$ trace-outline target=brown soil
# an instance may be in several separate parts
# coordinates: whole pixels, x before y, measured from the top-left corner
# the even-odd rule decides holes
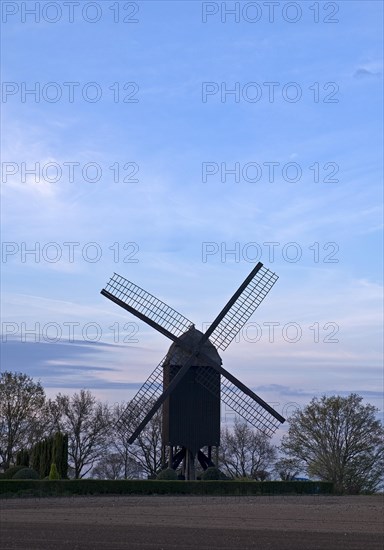
[[[0,546],[2,550],[20,549],[27,550],[109,550],[126,549],[131,550],[192,549],[211,550],[215,549],[230,550],[236,549],[307,550],[321,549],[380,550],[384,549],[383,506],[383,496],[297,496],[243,497],[169,496],[149,496],[143,497],[127,496],[77,497],[13,499],[2,500],[0,517],[1,525]]]

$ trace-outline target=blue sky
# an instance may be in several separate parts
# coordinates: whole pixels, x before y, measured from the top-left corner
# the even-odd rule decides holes
[[[382,266],[382,160],[382,2],[314,2],[279,3],[271,16],[267,2],[226,2],[168,1],[118,2],[99,2],[81,2],[71,18],[63,2],[3,2],[2,113],[3,126],[2,233],[2,369],[21,370],[41,380],[49,395],[88,388],[110,403],[129,399],[165,354],[170,342],[101,296],[100,291],[114,271],[145,288],[195,322],[197,327],[212,320],[259,259],[279,276],[279,280],[238,338],[222,355],[224,366],[284,414],[321,394],[358,392],[382,410],[383,377],[381,328]],[[225,14],[225,8],[238,10],[236,15]],[[36,5],[36,15],[24,12]]]

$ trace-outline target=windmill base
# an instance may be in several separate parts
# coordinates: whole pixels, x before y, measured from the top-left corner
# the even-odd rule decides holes
[[[181,473],[182,472],[183,479],[188,480],[196,480],[196,457],[204,471],[209,467],[214,467],[216,466],[212,459],[212,447],[208,446],[208,454],[206,455],[203,451],[199,450],[197,454],[184,447],[182,447],[178,450],[172,446],[168,446],[168,467],[177,470],[182,463]]]

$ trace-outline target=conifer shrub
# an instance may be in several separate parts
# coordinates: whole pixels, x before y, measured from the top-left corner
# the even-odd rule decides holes
[[[19,479],[40,479],[39,474],[34,470],[30,468],[22,468],[15,473],[12,479],[16,480]]]
[[[39,441],[32,447],[30,454],[30,466],[34,469],[39,472],[41,478],[43,479],[48,476],[50,472],[51,464],[55,463],[59,475],[59,479],[66,479],[68,470],[68,435],[58,432],[52,436]]]
[[[52,463],[50,468],[49,479],[52,480],[56,480],[60,479],[60,476],[55,463]]]
[[[29,467],[29,462],[30,458],[28,450],[24,449],[22,449],[16,453],[16,466]]]
[[[178,478],[176,471],[171,468],[168,468],[163,470],[157,475],[157,479],[160,480],[177,480]]]
[[[3,475],[3,479],[12,479],[15,474],[20,470],[25,468],[25,466],[19,465],[17,466],[13,466],[9,468],[5,471]]]
[[[226,476],[216,467],[209,467],[203,472],[201,476],[201,480],[205,481],[210,480],[225,480]]]

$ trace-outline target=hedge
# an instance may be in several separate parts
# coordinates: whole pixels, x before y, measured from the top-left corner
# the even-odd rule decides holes
[[[333,492],[333,484],[329,482],[271,481],[262,482],[252,481],[248,482],[230,481],[179,481],[157,480],[105,480],[82,479],[78,480],[0,480],[0,496],[43,496],[96,495],[110,494],[119,495],[138,494],[142,495],[157,494],[213,495],[230,496],[251,495],[315,494],[329,494]]]

